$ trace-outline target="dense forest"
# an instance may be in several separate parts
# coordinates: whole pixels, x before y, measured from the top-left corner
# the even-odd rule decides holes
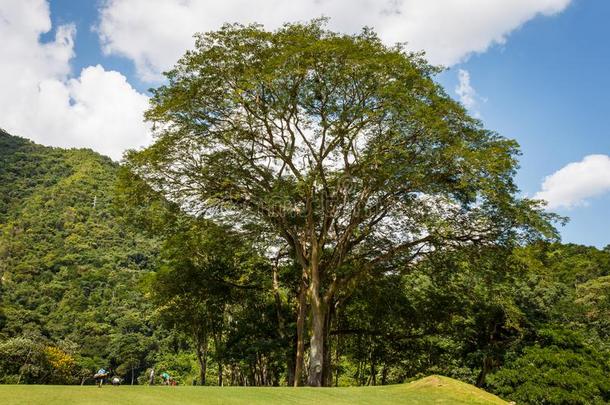
[[[154,91],[147,117],[158,128],[153,146],[127,154],[121,165],[91,151],[48,148],[0,131],[0,383],[86,384],[101,366],[132,384],[147,384],[151,369],[170,373],[180,385],[330,386],[395,384],[437,373],[459,379],[520,403],[607,403],[610,399],[610,249],[559,243],[553,222],[562,219],[547,213],[534,201],[519,198],[513,178],[517,168],[517,144],[482,128],[431,79],[436,72],[419,55],[385,47],[369,29],[350,37],[324,31],[322,20],[303,25],[293,24],[269,34],[258,26],[231,26],[197,37],[197,50],[188,53],[167,76],[168,84]]]
[[[159,242],[125,226],[119,211],[112,206],[118,166],[109,159],[88,150],[64,150],[40,146],[2,132],[0,138],[0,268],[2,274],[1,319],[1,368],[4,382],[80,382],[81,377],[89,377],[91,369],[102,363],[112,361],[118,372],[125,373],[140,364],[145,352],[157,342],[150,319],[151,307],[138,288],[143,274],[154,269]]]

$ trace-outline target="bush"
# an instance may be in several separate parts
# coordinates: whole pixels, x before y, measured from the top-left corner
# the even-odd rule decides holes
[[[25,337],[14,337],[0,343],[0,382],[15,384],[23,383],[30,384],[38,383],[63,384],[72,384],[77,382],[81,370],[73,356],[58,347],[46,344],[36,339]]]
[[[488,381],[492,391],[501,396],[519,403],[538,404],[600,404],[610,402],[610,366],[607,353],[588,345],[580,335],[571,331],[552,330],[543,332],[539,344],[525,348],[520,356],[509,362],[499,371],[489,377]]]

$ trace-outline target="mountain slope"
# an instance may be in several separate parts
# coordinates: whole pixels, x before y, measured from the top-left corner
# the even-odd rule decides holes
[[[144,355],[142,347],[131,348],[133,353],[126,355],[123,341],[131,336],[133,341],[145,342],[152,330],[145,316],[147,305],[138,288],[139,279],[151,268],[157,244],[126,225],[114,203],[114,188],[118,166],[109,159],[89,150],[68,150],[44,147],[0,131],[0,274],[2,297],[0,302],[3,318],[0,322],[0,337],[21,337],[59,347],[79,358],[83,365],[101,363],[124,364],[128,357],[131,364]]]

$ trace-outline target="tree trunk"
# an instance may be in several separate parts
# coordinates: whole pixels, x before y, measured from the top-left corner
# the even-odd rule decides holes
[[[196,345],[196,352],[198,361],[200,368],[200,375],[199,382],[203,387],[206,383],[207,363],[207,352],[208,340],[206,336],[202,338],[197,338]]]
[[[286,340],[285,326],[285,322],[284,317],[282,313],[282,301],[280,295],[279,288],[279,284],[278,265],[279,255],[273,267],[273,288],[276,312],[278,334],[281,340]],[[287,357],[286,361],[287,365],[287,374],[288,386],[294,386],[294,373],[295,371],[293,363],[292,354],[291,356],[292,351],[287,352],[290,353]]]
[[[218,386],[222,387],[223,385],[223,365],[222,360],[219,360],[218,363]]]
[[[322,297],[320,297],[319,282],[317,271],[312,273],[310,293],[311,315],[310,361],[309,364],[308,385],[314,387],[321,387],[323,383],[324,349],[325,323],[326,313]]]
[[[386,385],[387,383],[387,376],[388,372],[387,365],[384,363],[382,371],[381,381],[381,385]]]
[[[322,381],[323,386],[332,386],[332,370],[331,347],[330,331],[333,313],[332,297],[329,302],[325,305],[326,311],[325,310],[324,331],[324,345],[323,358]]]
[[[292,354],[296,352],[296,344],[295,346],[296,341],[295,340],[291,346],[290,353],[290,354],[286,362],[287,368],[287,383],[288,387],[295,386],[295,369],[294,360]]]
[[[485,385],[486,377],[490,370],[492,369],[493,365],[493,360],[490,356],[485,356],[482,363],[482,368],[477,378],[476,385],[476,386],[480,388],[484,386]]]
[[[306,312],[306,302],[307,294],[305,274],[303,276],[298,298],[297,320],[296,324],[297,332],[296,357],[295,361],[294,382],[295,387],[301,385],[302,379],[302,374],[304,358],[304,331]]]

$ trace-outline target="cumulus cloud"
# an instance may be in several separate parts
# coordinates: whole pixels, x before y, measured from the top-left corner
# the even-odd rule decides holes
[[[601,154],[597,155],[589,155],[579,162],[570,163],[551,175],[545,178],[542,185],[542,190],[537,193],[534,198],[546,200],[549,208],[571,208],[587,204],[587,199],[610,192],[610,156]]]
[[[184,0],[107,0],[102,5],[97,29],[105,52],[124,56],[133,60],[141,79],[148,81],[160,80],[160,72],[171,67],[184,52],[193,45],[192,33],[218,29],[224,22],[261,23],[271,29],[289,21],[303,21],[322,16],[331,17],[330,28],[344,32],[357,32],[364,26],[374,27],[386,43],[407,42],[412,50],[426,50],[429,62],[449,66],[462,61],[474,52],[485,52],[492,44],[503,43],[509,33],[537,15],[553,15],[565,9],[572,0],[378,0],[293,0],[289,1],[267,0],[232,0],[214,1]]]
[[[220,2],[189,0],[102,0],[97,31],[105,53],[125,56],[134,61],[141,80],[153,82],[161,78],[160,72],[170,67],[193,44],[192,33],[215,29],[225,22],[260,22],[272,29],[287,21],[302,21],[321,16],[331,17],[330,28],[345,32],[356,32],[364,26],[373,26],[387,43],[408,41],[412,50],[426,50],[431,63],[449,65],[462,61],[472,52],[482,52],[495,43],[503,43],[510,32],[537,15],[552,15],[564,10],[572,0],[435,0],[297,0],[291,1],[261,0],[254,3],[249,0],[225,0]],[[117,159],[125,148],[143,145],[150,141],[148,127],[140,118],[147,105],[148,98],[134,89],[120,73],[106,70],[101,66],[90,66],[75,75],[70,70],[70,62],[74,55],[75,26],[68,24],[52,27],[47,0],[1,0],[0,5],[0,48],[3,52],[0,67],[0,127],[44,144],[60,146],[90,147]],[[43,42],[40,35],[55,32],[53,40]]]
[[[11,133],[23,136],[47,145],[67,147],[89,147],[119,160],[124,149],[143,145],[149,141],[149,131],[142,119],[142,114],[148,103],[148,98],[134,90],[122,74],[112,71],[106,71],[101,65],[84,68],[77,77],[71,77],[70,61],[74,56],[75,27],[70,24],[55,27],[55,39],[42,44],[40,37],[52,29],[48,4],[45,0],[9,0],[0,2],[0,48],[3,54],[0,63],[0,126]]]

